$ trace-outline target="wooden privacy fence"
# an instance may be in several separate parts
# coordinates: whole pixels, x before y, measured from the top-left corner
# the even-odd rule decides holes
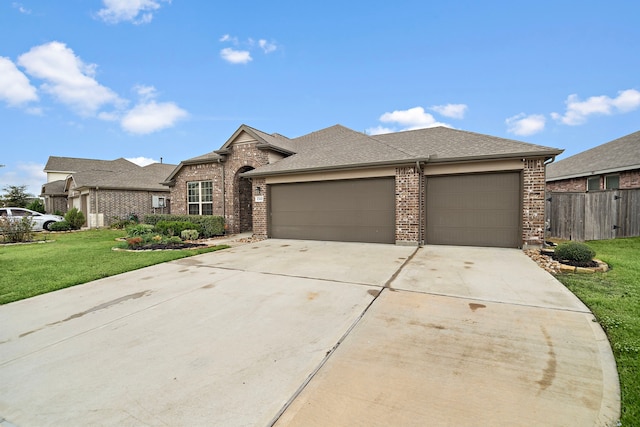
[[[600,240],[627,237],[640,236],[640,189],[631,189],[627,190],[608,190],[583,193],[553,192],[547,193],[546,211],[547,233],[548,237],[581,241],[588,240]]]

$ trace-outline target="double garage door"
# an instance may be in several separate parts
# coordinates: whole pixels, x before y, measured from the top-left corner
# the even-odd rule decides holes
[[[313,182],[270,185],[270,237],[277,238],[384,243],[395,243],[395,182],[393,177]],[[521,195],[520,174],[516,172],[426,177],[426,210],[424,215],[427,244],[509,247],[520,246]]]
[[[495,173],[433,177],[427,177],[426,184],[426,243],[433,244],[502,247],[519,247],[521,243],[520,231],[521,211],[521,194],[520,173],[515,172]]]
[[[383,243],[395,243],[395,182],[392,176],[382,178],[327,181],[270,185],[270,236],[274,238]]]

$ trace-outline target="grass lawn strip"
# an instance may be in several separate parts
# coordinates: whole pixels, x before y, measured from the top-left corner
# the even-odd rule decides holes
[[[590,308],[607,334],[615,357],[620,380],[622,408],[620,421],[622,426],[636,426],[640,419],[640,237],[633,238],[586,242],[596,251],[596,257],[609,264],[611,270],[605,273],[583,274],[562,274],[555,277],[560,281]]]
[[[45,244],[9,245],[0,245],[0,304],[4,304],[125,272],[164,262],[226,248],[228,246],[219,246],[195,249],[168,251],[147,251],[140,253],[121,252],[111,250],[116,244],[115,239],[126,235],[123,230],[98,229],[71,233],[59,233],[48,235],[47,240],[56,240]]]

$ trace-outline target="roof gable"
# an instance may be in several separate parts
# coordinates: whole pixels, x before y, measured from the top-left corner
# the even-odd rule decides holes
[[[547,166],[547,181],[559,180],[617,171],[636,169],[640,169],[640,131],[638,131],[558,161]]]
[[[242,124],[234,133],[223,145],[219,150],[215,150],[216,153],[223,154],[227,151],[232,144],[242,142],[256,141],[259,145],[263,145],[263,148],[271,148],[277,151],[282,151],[295,152],[294,147],[289,139],[281,135],[277,134],[271,135],[246,125]]]

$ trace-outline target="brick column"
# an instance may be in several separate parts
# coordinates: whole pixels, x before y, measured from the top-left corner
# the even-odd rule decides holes
[[[544,242],[545,214],[545,172],[544,159],[527,159],[524,161],[523,180],[524,187],[523,198],[522,236],[523,242],[523,249],[534,247],[541,247]]]
[[[422,185],[421,172],[415,167],[403,167],[396,168],[395,183],[396,217],[395,223],[396,229],[395,234],[396,244],[403,245],[418,245],[420,240],[421,218],[423,217],[420,213],[420,193],[422,190]]]
[[[252,183],[253,203],[252,207],[253,211],[253,235],[255,238],[266,239],[268,236],[267,223],[268,225],[268,199],[267,188],[264,178],[253,178]],[[259,186],[260,191],[257,190]]]

